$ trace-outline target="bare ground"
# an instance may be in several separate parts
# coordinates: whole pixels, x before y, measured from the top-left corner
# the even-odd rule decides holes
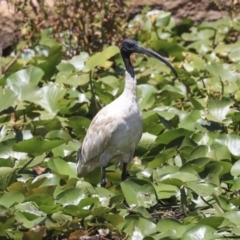
[[[177,21],[178,22],[184,18],[189,18],[195,21],[196,22],[200,22],[208,20],[209,21],[216,20],[224,17],[227,16],[226,8],[227,6],[225,3],[220,5],[216,5],[215,1],[211,0],[149,0],[145,0],[137,1],[139,0],[134,0],[133,3],[132,10],[135,11],[139,9],[143,6],[148,5],[152,8],[159,9],[171,12]],[[225,10],[222,11],[221,8]],[[229,1],[224,1],[227,2],[231,2]]]
[[[148,6],[152,9],[159,9],[171,12],[175,19],[179,22],[184,18],[189,18],[197,22],[208,20],[214,20],[222,18],[228,15],[226,9],[228,8],[227,4],[229,4],[232,0],[224,1],[219,0],[220,4],[216,5],[215,1],[211,0],[133,0],[129,12],[130,18],[141,11],[144,6]],[[0,0],[0,50],[3,49],[3,56],[8,55],[11,51],[13,46],[20,40],[21,36],[21,26],[24,24],[21,20],[21,13],[14,13],[14,8],[9,1],[5,0]],[[31,0],[30,3],[36,10],[39,8],[37,0]],[[54,0],[45,0],[45,4],[49,6],[50,9],[54,4]],[[220,10],[224,8],[224,11]]]

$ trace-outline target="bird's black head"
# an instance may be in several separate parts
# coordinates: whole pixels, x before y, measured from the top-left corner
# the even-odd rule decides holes
[[[123,41],[121,45],[121,52],[122,56],[125,55],[126,55],[130,56],[132,53],[137,52],[138,44],[135,40],[130,39],[127,39],[123,40]]]
[[[121,48],[120,47],[122,57],[125,64],[126,70],[131,76],[133,79],[135,76],[135,74],[132,66],[130,60],[130,55],[133,53],[140,53],[145,54],[149,56],[153,57],[163,62],[164,63],[172,70],[176,77],[178,76],[176,71],[170,63],[163,57],[157,53],[150,49],[144,47],[140,45],[134,40],[129,39],[125,39],[122,43]]]

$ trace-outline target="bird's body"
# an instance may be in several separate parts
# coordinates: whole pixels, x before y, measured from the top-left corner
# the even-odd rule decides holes
[[[88,172],[92,171],[95,168],[100,165],[104,167],[108,164],[109,160],[115,157],[119,161],[129,163],[132,157],[134,149],[135,149],[141,137],[143,128],[141,113],[138,106],[136,95],[136,79],[132,79],[128,72],[126,72],[126,77],[125,88],[122,94],[115,100],[108,105],[101,109],[92,121],[82,144],[81,151],[81,160],[79,161],[77,166],[78,176],[82,176]]]
[[[115,100],[99,111],[92,121],[89,127],[81,147],[78,152],[77,157],[77,173],[80,178],[98,166],[102,166],[101,186],[105,186],[106,182],[105,177],[105,169],[109,161],[114,157],[120,163],[122,163],[122,180],[125,180],[127,176],[127,167],[133,156],[136,147],[141,137],[143,129],[142,118],[137,101],[136,94],[136,80],[134,71],[130,59],[130,55],[133,53],[143,53],[158,59],[163,62],[169,67],[170,67],[177,77],[177,74],[175,70],[169,62],[164,58],[150,49],[145,48],[141,46],[134,40],[127,39],[123,41],[121,48],[121,53],[126,69],[125,87],[123,93]]]

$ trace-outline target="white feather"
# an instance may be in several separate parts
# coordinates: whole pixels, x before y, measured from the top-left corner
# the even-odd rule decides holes
[[[133,79],[128,72],[126,72],[125,87],[123,93],[115,100],[100,110],[92,121],[82,144],[81,151],[81,156],[78,156],[77,173],[79,177],[83,176],[88,172],[99,166],[105,166],[108,164],[109,160],[115,157],[123,162],[129,163],[131,160],[135,149],[141,137],[143,128],[141,111],[139,109],[136,97],[136,78]]]

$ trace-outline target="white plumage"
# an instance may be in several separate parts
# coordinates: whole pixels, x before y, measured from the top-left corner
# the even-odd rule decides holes
[[[97,167],[102,166],[101,186],[105,186],[106,182],[105,177],[105,168],[110,160],[115,157],[119,161],[122,163],[122,180],[125,180],[127,176],[127,167],[133,157],[134,151],[141,137],[143,129],[142,117],[139,108],[136,97],[136,84],[137,84],[134,71],[130,61],[130,55],[135,52],[138,53],[143,53],[156,58],[162,61],[171,68],[175,75],[177,76],[176,72],[169,62],[158,54],[149,49],[142,47],[133,40],[127,39],[123,41],[121,48],[121,53],[126,69],[125,87],[123,93],[115,100],[100,110],[91,122],[81,147],[78,152],[77,157],[77,173],[80,178]]]
[[[132,79],[128,72],[126,72],[125,88],[122,94],[114,101],[100,110],[92,121],[82,144],[82,148],[81,152],[82,156],[82,161],[78,161],[77,168],[78,176],[81,176],[91,171],[95,168],[100,165],[104,167],[108,164],[109,160],[116,156],[124,162],[128,163],[131,159],[134,151],[141,137],[143,128],[141,113],[139,109],[136,97],[136,78]]]

